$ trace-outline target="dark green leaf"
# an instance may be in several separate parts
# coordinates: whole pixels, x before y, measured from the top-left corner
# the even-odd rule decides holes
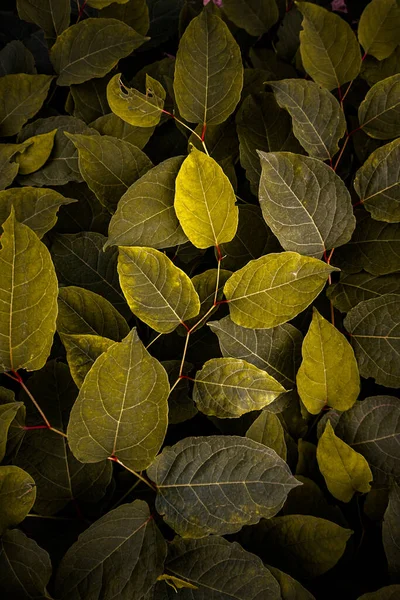
[[[281,422],[277,415],[272,413],[267,410],[263,410],[247,431],[246,436],[247,438],[273,449],[283,460],[287,461],[287,451],[284,432]]]
[[[9,429],[11,424],[20,410],[23,409],[23,402],[9,402],[4,404],[0,404],[0,461],[2,461],[5,455],[6,451],[6,447]]]
[[[73,116],[82,120],[88,123],[109,113],[109,108],[106,95],[106,91],[107,85],[110,79],[110,75],[106,75],[105,77],[101,78],[92,79],[84,83],[70,86],[70,91],[73,103]]]
[[[113,113],[110,113],[98,118],[93,122],[90,125],[102,135],[112,136],[136,146],[141,149],[147,144],[154,131],[154,127],[138,127],[131,125]]]
[[[101,16],[107,18],[113,18],[122,21],[131,27],[140,34],[144,36],[147,34],[149,27],[149,11],[146,0],[130,0],[120,4],[113,3],[102,11]]]
[[[6,45],[0,52],[0,76],[18,73],[24,73],[32,75],[36,73],[35,61],[32,54],[24,45],[20,40],[13,40]]]
[[[314,596],[296,580],[286,573],[274,567],[268,566],[270,571],[280,585],[281,590],[281,594],[282,600],[315,600]]]
[[[395,49],[399,42],[400,16],[400,8],[395,0],[373,0],[367,4],[361,15],[358,26],[358,39],[363,48],[365,53],[373,56],[379,60],[382,60],[390,56]]]
[[[197,414],[197,409],[189,393],[189,380],[185,378],[181,378],[173,390],[172,387],[179,378],[181,364],[181,360],[168,360],[161,363],[168,374],[171,391],[168,399],[169,409],[168,419],[170,424],[177,424],[189,420]],[[189,373],[194,366],[186,361],[184,365],[183,374]]]
[[[396,600],[400,592],[400,585],[392,585],[390,586],[384,587],[374,592],[364,594],[357,599],[359,600]]]
[[[69,26],[70,20],[70,4],[69,0],[17,0],[17,8],[20,19],[33,23],[44,30],[45,35],[49,40],[53,41]]]
[[[18,467],[13,465],[11,466],[0,466],[0,534],[3,534],[6,529],[17,525],[24,520],[35,502],[36,492],[35,482],[30,475]]]
[[[380,81],[400,72],[400,46],[398,46],[394,52],[387,58],[381,61],[367,56],[363,62],[363,66],[360,75],[367,81],[368,85],[372,86]]]
[[[388,564],[390,574],[395,581],[399,577],[400,571],[400,487],[394,480],[390,488],[388,505],[384,515],[382,530],[383,543]]]
[[[352,274],[341,274],[339,282],[328,287],[327,292],[327,296],[340,311],[346,313],[360,302],[366,300],[378,297],[384,294],[400,294],[400,280],[397,274],[388,275],[379,277],[364,272]]]
[[[270,0],[268,3],[263,0],[224,0],[223,5],[224,12],[230,21],[236,25],[245,29],[251,36],[261,36],[270,29],[277,22],[279,15],[278,8],[275,0]]]
[[[400,74],[397,74],[380,81],[373,86],[366,95],[364,101],[359,105],[358,114],[360,125],[364,132],[373,138],[382,139],[391,139],[400,136]]]

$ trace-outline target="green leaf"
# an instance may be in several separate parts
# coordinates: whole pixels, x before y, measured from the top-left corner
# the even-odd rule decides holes
[[[400,350],[400,294],[384,294],[382,296],[361,302],[350,311],[344,321],[344,326],[351,336],[351,340],[357,360],[361,377],[373,377],[378,384],[396,388],[400,388],[400,374],[397,367]]]
[[[106,90],[108,83],[111,78],[111,74],[108,74],[101,78],[92,79],[84,83],[70,86],[71,103],[73,106],[73,116],[82,120],[86,123],[88,123],[109,113],[109,108],[106,95]]]
[[[151,127],[136,127],[127,123],[112,112],[98,118],[89,125],[96,130],[102,135],[107,135],[112,136],[136,146],[140,149],[143,149],[151,137],[155,129]]]
[[[267,567],[280,585],[281,596],[282,600],[315,600],[314,596],[296,580],[286,573],[274,567]]]
[[[344,136],[346,129],[346,123],[343,111],[338,101],[328,90],[311,81],[296,79],[286,79],[268,83],[272,88],[279,106],[287,110],[292,118],[293,133],[310,156],[323,160],[331,160],[339,149],[338,142]]]
[[[3,225],[3,234],[1,238],[0,262],[2,275],[0,287],[0,368],[2,372],[24,368],[29,371],[37,370],[43,367],[49,355],[54,336],[57,312],[57,297],[58,289],[57,280],[49,252],[46,247],[29,227],[18,222],[12,209],[9,217]]]
[[[327,296],[333,303],[336,308],[342,312],[347,312],[361,302],[372,298],[376,298],[384,294],[400,294],[400,280],[397,274],[388,275],[379,277],[362,271],[361,273],[347,274],[342,273],[339,282],[328,287],[327,292]]]
[[[303,336],[297,329],[290,324],[285,324],[269,329],[254,330],[235,324],[229,316],[217,321],[210,322],[209,327],[218,336],[221,352],[224,357],[231,357],[244,360],[259,368],[264,370],[284,386],[289,388],[294,386],[296,379],[296,373],[301,360],[301,347]]]
[[[392,586],[387,586],[380,589],[374,592],[364,594],[357,599],[360,600],[395,600],[400,592],[400,585],[390,585]]]
[[[109,349],[114,344],[113,340],[98,335],[86,334],[71,334],[59,333],[60,337],[66,351],[66,356],[71,375],[77,387],[81,388],[85,378],[95,361],[101,354]]]
[[[190,599],[217,598],[226,599],[234,598],[238,600],[247,600],[251,598],[264,598],[270,600],[281,600],[279,586],[275,579],[257,556],[246,551],[236,542],[231,543],[221,537],[214,536],[197,540],[175,539],[170,546],[166,567],[169,572],[196,585],[197,589],[190,592]]]
[[[143,36],[147,34],[149,27],[149,11],[146,0],[137,0],[133,1],[131,0],[122,4],[118,4],[114,3],[102,11],[102,16],[106,18],[114,18],[124,22],[136,31]]]
[[[109,106],[114,114],[131,125],[141,127],[154,127],[159,123],[162,113],[166,96],[166,92],[161,84],[146,73],[145,94],[142,93],[135,89],[128,88],[122,84],[120,72],[112,78],[107,87],[107,98]]]
[[[214,436],[188,437],[171,447],[165,448],[147,471],[148,476],[156,483],[158,493],[156,503],[157,510],[171,527],[182,537],[198,538],[211,534],[225,534],[237,532],[243,525],[257,523],[262,516],[268,518],[279,512],[290,490],[300,484],[292,476],[286,463],[272,450],[251,440],[237,436]]]
[[[5,455],[6,451],[7,440],[9,429],[11,424],[14,420],[17,414],[23,407],[23,402],[8,402],[8,403],[0,405],[0,461],[2,461]]]
[[[305,70],[315,82],[329,90],[338,88],[345,83],[356,78],[360,71],[361,65],[361,54],[357,39],[349,24],[338,15],[310,2],[296,2],[297,7],[303,15],[302,25],[303,29],[300,33],[300,50],[302,62]]]
[[[394,579],[397,578],[400,571],[400,487],[395,480],[393,481],[390,488],[388,505],[384,515],[382,530],[382,535],[384,548],[390,574]]]
[[[121,197],[133,183],[148,171],[152,166],[150,159],[138,148],[129,143],[110,136],[100,136],[73,134],[66,133],[67,137],[71,140],[78,150],[80,171],[89,188],[94,192],[101,203],[113,213]]]
[[[304,339],[302,350],[303,360],[297,375],[297,386],[300,397],[308,411],[312,414],[318,414],[327,406],[340,411],[349,410],[357,400],[360,390],[360,379],[356,360],[352,347],[343,334],[339,332],[337,328],[324,318],[314,307],[312,320],[307,334]]]
[[[194,381],[193,398],[199,410],[205,414],[215,416],[219,418],[236,418],[246,413],[256,410],[260,410],[275,400],[278,396],[286,391],[282,385],[267,373],[244,360],[232,358],[215,358],[206,362],[201,370],[197,372]]]
[[[198,248],[206,248],[233,240],[238,224],[238,210],[235,205],[236,197],[231,184],[221,168],[215,160],[198,150],[193,148],[190,154],[183,162],[176,179],[176,187],[174,207],[179,221],[183,230],[191,242]]]
[[[366,54],[370,54],[379,60],[382,60],[390,56],[395,49],[399,42],[399,38],[398,34],[400,26],[400,9],[395,0],[371,0],[364,9],[361,15],[358,26],[358,39]]]
[[[127,56],[147,40],[127,25],[115,19],[89,18],[71,26],[60,35],[50,52],[50,58],[58,77],[57,82],[58,86],[67,86],[73,84],[79,84],[94,78],[102,77],[112,70],[119,60]]]
[[[290,153],[265,153],[258,151],[262,168],[259,195],[259,199],[264,219],[285,250],[299,252],[304,255],[321,258],[325,251],[344,244],[349,241],[355,228],[355,220],[350,195],[342,179],[327,165],[317,159]]]
[[[13,466],[0,466],[0,534],[3,534],[6,529],[17,525],[24,520],[35,502],[36,492],[35,482],[30,475],[18,467]]]
[[[354,182],[354,187],[361,201],[366,209],[370,212],[373,219],[392,223],[400,221],[400,138],[375,150],[357,172]]]
[[[128,469],[142,470],[148,467],[154,459],[164,439],[167,425],[169,387],[167,374],[159,362],[150,356],[139,339],[135,329],[121,342],[113,344],[108,351],[100,355],[86,377],[72,410],[67,433],[71,451],[80,462],[96,463],[111,457],[117,457]]]
[[[394,52],[387,58],[381,61],[367,56],[363,62],[363,64],[360,76],[367,81],[368,85],[372,86],[380,81],[400,72],[400,46],[398,46]]]
[[[112,340],[119,341],[128,335],[129,331],[129,327],[125,320],[109,301],[104,298],[100,295],[80,287],[72,286],[68,286],[59,288],[58,301],[57,332],[72,335],[96,335],[108,338]]]
[[[46,36],[50,41],[54,41],[63,31],[69,27],[70,21],[70,4],[69,0],[17,0],[17,6],[18,14],[21,20],[33,23],[43,30]]]
[[[95,8],[101,10],[106,7],[113,3],[121,4],[125,4],[130,0],[87,0],[87,4],[93,8]]]
[[[21,188],[11,188],[0,192],[0,223],[4,223],[10,213],[12,207],[14,208],[16,219],[21,223],[31,228],[37,235],[40,238],[56,224],[57,220],[57,213],[59,208],[63,205],[67,205],[77,201],[70,198],[66,198],[54,190],[44,188],[38,189],[26,186]]]
[[[171,391],[168,399],[169,409],[168,419],[170,425],[181,423],[190,419],[196,415],[198,411],[189,393],[189,380],[185,378],[181,378],[173,390],[172,387],[179,378],[181,364],[181,360],[169,360],[160,362],[168,374]],[[185,375],[192,370],[193,365],[185,360],[183,371]]]
[[[175,180],[183,161],[183,157],[178,156],[167,159],[148,171],[129,188],[119,201],[117,209],[110,222],[109,229],[109,237],[106,243],[105,248],[112,245],[125,246],[150,246],[157,249],[161,249],[185,243],[187,238],[182,229],[176,216],[174,207],[175,185]]]
[[[119,247],[118,269],[122,290],[133,313],[155,330],[161,333],[169,333],[186,320],[199,314],[200,307],[200,301],[197,293],[189,277],[180,269],[163,253],[152,248],[142,247]]]
[[[246,432],[246,438],[247,438],[271,448],[285,461],[287,460],[287,451],[284,432],[280,419],[276,414],[272,413],[267,410],[263,410]]]
[[[28,139],[29,145],[24,152],[16,157],[16,161],[19,165],[19,175],[27,175],[41,168],[47,161],[52,151],[54,143],[54,138],[57,131],[55,128],[54,130]]]
[[[359,106],[358,115],[360,126],[364,132],[370,136],[381,140],[390,139],[400,136],[400,73],[377,82],[369,91]]]
[[[400,435],[398,425],[400,418],[400,408],[397,398],[389,396],[374,396],[357,403],[348,411],[342,414],[335,429],[335,434],[366,458],[373,473],[375,484],[386,483],[390,477],[398,478],[400,474]]]
[[[13,40],[4,46],[4,47],[0,52],[0,76],[18,73],[36,74],[35,60],[32,54],[24,45],[20,40]]]
[[[190,123],[199,123],[216,124],[224,122],[234,110],[239,101],[243,83],[243,69],[240,49],[225,23],[218,17],[205,9],[190,22],[181,38],[176,58],[174,82],[174,92],[179,114]]]
[[[272,0],[266,3],[262,0],[224,0],[223,5],[223,10],[229,20],[239,27],[243,28],[251,35],[257,37],[261,36],[275,25],[279,17],[278,7],[275,0]]]
[[[39,111],[45,100],[49,90],[53,77],[48,75],[30,75],[21,73],[4,76],[0,78],[0,136],[6,137],[15,135],[20,131],[21,127]]]
[[[19,170],[19,165],[15,160],[18,154],[25,151],[25,150],[29,145],[29,141],[21,144],[0,144],[0,190],[3,190],[11,185]]]
[[[63,600],[81,600],[89,592],[92,600],[116,597],[121,600],[141,599],[156,582],[158,577],[163,571],[163,566],[167,551],[166,544],[157,527],[146,503],[137,499],[135,502],[121,506],[107,513],[90,526],[69,549],[63,558],[57,572],[55,585],[57,597]]]
[[[328,420],[324,431],[318,442],[317,451],[317,459],[320,470],[324,478],[329,491],[334,497],[343,502],[350,502],[355,492],[364,493],[368,493],[371,488],[372,474],[368,464],[365,458],[336,436],[329,420]]]
[[[38,545],[34,540],[29,538],[21,531],[17,529],[13,529],[6,532],[0,539],[0,570],[2,573],[2,579],[1,583],[2,591],[6,596],[15,600],[41,599],[50,598],[46,589],[52,573],[52,567],[49,554]]]
[[[309,306],[322,290],[330,272],[336,269],[317,259],[303,256],[294,252],[285,252],[266,255],[251,262],[231,276],[224,287],[224,293],[229,303],[230,315],[233,322],[244,327],[255,329],[271,328],[286,322],[290,320]]]
[[[219,303],[223,297],[223,288],[225,283],[233,273],[224,269],[219,269],[219,276],[218,269],[209,269],[195,276],[191,279],[195,289],[199,296],[200,302],[200,312],[196,317],[186,321],[186,325],[191,328],[200,322],[199,326],[195,328],[197,330],[204,326],[211,316],[218,310],[219,306],[214,304],[214,298]],[[218,277],[218,289],[215,297],[215,292],[217,284]]]

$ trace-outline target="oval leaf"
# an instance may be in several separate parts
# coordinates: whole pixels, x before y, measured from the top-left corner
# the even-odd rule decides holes
[[[399,43],[400,17],[400,9],[395,0],[371,0],[364,9],[361,15],[358,26],[358,39],[366,54],[372,55],[380,61],[390,56]]]
[[[370,136],[381,140],[390,139],[400,136],[400,74],[397,74],[380,81],[373,86],[366,95],[358,110],[358,115],[360,126],[364,132]]]
[[[17,525],[24,520],[34,504],[36,496],[36,489],[35,482],[30,475],[23,470],[16,466],[0,466],[0,534],[3,534],[6,529]]]

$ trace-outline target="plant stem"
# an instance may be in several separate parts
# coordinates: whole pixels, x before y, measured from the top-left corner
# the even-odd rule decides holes
[[[148,480],[139,473],[133,470],[128,467],[123,463],[115,456],[111,456],[107,459],[120,465],[137,477],[138,479],[144,483],[154,491],[157,491],[157,488]]]
[[[163,333],[159,333],[145,348],[146,348],[146,350],[154,343],[163,335]]]

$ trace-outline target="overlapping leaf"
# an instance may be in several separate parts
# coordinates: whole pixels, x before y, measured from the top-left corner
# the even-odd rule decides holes
[[[285,441],[284,429],[279,418],[276,414],[272,413],[264,409],[246,432],[246,437],[273,449],[283,460],[287,461],[287,449]]]
[[[397,482],[393,481],[390,489],[388,506],[385,512],[382,529],[383,543],[390,573],[393,579],[397,579],[400,572],[400,487]]]
[[[390,139],[400,136],[400,74],[397,74],[380,81],[373,86],[366,95],[358,110],[358,116],[361,129],[370,136],[381,140]]]
[[[400,281],[397,274],[381,276],[375,276],[365,272],[350,274],[342,273],[338,283],[328,287],[327,292],[327,296],[340,311],[346,313],[360,302],[378,297],[384,294],[400,294]]]
[[[268,568],[280,585],[281,589],[282,600],[315,600],[314,596],[296,580],[286,573],[274,567],[269,566]]]
[[[25,143],[29,144],[24,151],[24,152],[16,156],[16,161],[19,165],[19,175],[26,175],[34,172],[42,167],[48,159],[53,149],[55,135],[57,130],[55,128],[54,130],[28,139]]]
[[[3,76],[10,74],[17,73],[36,74],[35,60],[32,54],[24,45],[20,40],[14,40],[7,43],[0,52],[0,75]]]
[[[35,482],[29,474],[17,466],[12,465],[10,466],[0,466],[0,534],[3,534],[6,529],[17,525],[24,520],[31,509],[35,501],[36,493]]]
[[[17,8],[20,19],[24,21],[31,22],[39,26],[45,33],[46,38],[53,41],[69,26],[70,20],[70,4],[69,0],[17,0]]]
[[[390,56],[399,43],[400,13],[400,8],[395,0],[372,0],[366,6],[361,15],[358,26],[358,38],[364,50],[365,54],[369,54],[380,60],[382,60]]]
[[[69,101],[72,106],[72,111],[68,107],[68,112],[72,112],[74,117],[78,118],[88,123],[104,116],[110,111],[107,101],[106,92],[107,85],[111,77],[108,73],[107,75],[101,78],[96,78],[80,84],[70,86],[70,92]]]
[[[103,116],[98,118],[89,125],[103,135],[107,135],[112,136],[136,146],[140,149],[144,148],[154,132],[154,127],[138,127],[131,125],[113,113],[108,113]]]
[[[0,461],[2,461],[5,455],[8,435],[9,429],[11,424],[14,420],[17,414],[24,406],[22,402],[16,402],[12,401],[4,404],[0,404]]]
[[[166,92],[161,84],[146,73],[145,94],[135,89],[131,89],[121,84],[121,74],[116,74],[110,81],[107,87],[107,101],[113,113],[131,125],[141,127],[154,127],[159,123],[162,113],[166,96]]]
[[[224,0],[223,7],[224,12],[230,21],[236,25],[245,29],[251,36],[261,36],[270,29],[277,21],[279,17],[279,11],[275,0],[266,3],[261,0]]]
[[[101,16],[108,18],[111,17],[123,21],[143,36],[147,34],[149,27],[149,11],[146,0],[136,0],[135,2],[129,1],[122,4],[113,3],[109,6],[102,10]]]
[[[60,337],[66,351],[66,356],[73,380],[78,388],[81,388],[85,378],[97,358],[106,351],[114,344],[113,340],[98,335],[88,334],[73,334],[59,333]]]

